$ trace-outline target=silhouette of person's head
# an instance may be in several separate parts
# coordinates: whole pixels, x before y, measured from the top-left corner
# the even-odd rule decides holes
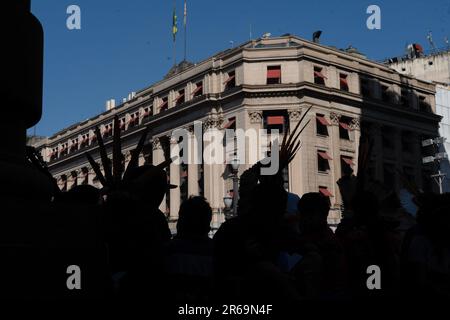
[[[364,224],[369,223],[376,221],[379,217],[379,212],[380,206],[378,198],[372,192],[364,191],[360,191],[362,192],[357,192],[352,201],[354,210],[354,216],[356,220],[360,223]]]
[[[328,197],[326,197],[320,193],[312,192],[303,195],[298,203],[299,219],[300,229],[304,231],[309,230],[316,230],[327,226],[327,218],[329,213],[330,207],[330,202]]]
[[[184,237],[195,238],[207,237],[210,230],[210,226],[212,218],[212,210],[209,204],[204,197],[198,196],[194,196],[186,200],[181,204],[179,212],[179,216],[177,226],[177,237],[182,238]]]
[[[282,221],[286,212],[287,204],[287,193],[282,184],[274,183],[268,183],[264,182],[255,186],[255,187],[251,194],[250,201],[250,209],[248,212],[248,217],[255,229],[259,229],[262,231],[274,230],[278,224]]]
[[[80,185],[74,187],[67,192],[66,200],[72,203],[76,204],[95,205],[100,203],[101,197],[100,190],[90,185]]]
[[[449,194],[422,193],[416,197],[416,201],[419,205],[419,209],[417,215],[417,223],[422,226],[423,230],[429,235],[435,239],[441,237],[440,241],[445,238],[449,238],[448,233],[450,230],[450,221],[448,211],[450,207],[450,198]],[[442,237],[445,233],[446,237]]]
[[[164,170],[152,165],[144,165],[130,170],[124,178],[125,183],[134,197],[138,198],[139,201],[146,203],[153,207],[157,208],[161,203],[168,189],[178,187],[168,183],[167,173]]]

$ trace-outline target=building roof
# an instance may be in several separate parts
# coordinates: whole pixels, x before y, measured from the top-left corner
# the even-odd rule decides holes
[[[124,106],[152,92],[154,87],[163,83],[211,60],[218,60],[236,53],[245,49],[257,50],[260,49],[269,49],[284,48],[301,47],[305,45],[312,46],[323,49],[335,51],[337,54],[351,56],[351,58],[376,64],[381,68],[389,69],[393,72],[396,72],[383,63],[377,62],[369,59],[355,48],[351,46],[345,49],[339,49],[333,46],[329,46],[306,40],[290,34],[288,34],[278,37],[262,38],[248,41],[240,45],[217,53],[197,63],[190,62],[185,60],[170,68],[166,75],[160,80],[137,92],[133,98],[122,103],[114,108],[110,109],[84,121],[79,122],[61,130],[54,134],[49,139],[56,137],[87,123],[107,114],[112,114],[122,110]]]

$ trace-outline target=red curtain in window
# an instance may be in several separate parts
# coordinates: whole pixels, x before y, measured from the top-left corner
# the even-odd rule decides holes
[[[225,124],[223,128],[226,129],[230,128],[235,122],[235,119],[230,120],[228,123]]]
[[[201,85],[197,86],[197,87],[192,93],[193,97],[195,95],[202,90],[202,85]]]
[[[323,194],[323,195],[327,197],[331,197],[333,196],[329,190],[327,188],[319,187],[319,192]]]
[[[327,77],[323,75],[321,71],[314,71],[314,76],[317,77],[324,79],[327,79]]]
[[[281,78],[281,69],[268,69],[267,72],[267,78],[270,79],[277,79]]]
[[[284,116],[268,116],[267,119],[267,125],[283,125],[284,123]]]
[[[327,120],[325,117],[321,116],[318,116],[316,117],[319,122],[323,125],[329,126],[330,125],[331,125]]]
[[[346,78],[342,78],[341,76],[340,81],[341,85],[349,87],[348,86],[348,82]]]
[[[349,165],[352,166],[354,165],[352,158],[342,157],[342,160]]]
[[[343,122],[341,122],[339,123],[342,128],[346,130],[351,130],[348,124]]]
[[[318,155],[324,159],[327,160],[332,160],[331,156],[326,152],[324,151],[318,151]]]
[[[229,83],[227,82],[233,81],[231,80],[235,79],[235,75],[231,75],[233,76],[228,76],[230,77],[226,80],[224,82],[225,85]]]
[[[183,93],[179,94],[179,95],[174,101],[177,103],[182,99],[184,98],[184,93]]]
[[[163,101],[163,102],[159,107],[160,110],[164,110],[166,109],[168,105],[168,101],[166,100],[167,101]]]

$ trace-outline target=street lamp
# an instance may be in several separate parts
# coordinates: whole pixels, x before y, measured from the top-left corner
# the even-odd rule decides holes
[[[237,173],[237,172],[239,168],[239,160],[237,158],[233,158],[230,162],[230,164],[232,168],[234,174]]]
[[[223,198],[225,206],[226,209],[230,209],[232,205],[233,201],[233,198],[230,196],[226,196]]]

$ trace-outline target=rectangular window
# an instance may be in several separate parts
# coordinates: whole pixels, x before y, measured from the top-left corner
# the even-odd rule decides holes
[[[143,119],[145,119],[149,117],[150,117],[151,113],[151,107],[148,107],[144,108],[144,111],[142,115]]]
[[[320,136],[328,136],[328,127],[330,124],[327,120],[323,114],[316,114],[316,134]]]
[[[224,83],[225,87],[225,91],[234,88],[236,86],[235,75],[235,71],[232,71],[228,73],[228,77],[225,81]]]
[[[82,135],[80,143],[80,148],[84,148],[84,147],[88,146],[89,142],[89,138],[88,134],[83,134],[85,135]]]
[[[367,97],[367,98],[371,97],[370,83],[369,79],[365,78],[360,78],[360,92],[363,97]]]
[[[203,84],[202,82],[198,82],[197,84],[196,82],[196,87],[192,93],[193,98],[194,97],[198,97],[203,95]]]
[[[348,156],[341,156],[341,176],[350,176],[353,172],[353,167],[354,165],[353,158]]]
[[[267,69],[267,84],[280,84],[281,82],[281,66],[268,66]]]
[[[168,109],[168,97],[164,97],[163,99],[162,97],[162,101],[159,107],[160,112],[164,111]]]
[[[68,151],[68,143],[65,143],[61,145],[60,152],[59,151],[60,156],[64,156],[67,155]]]
[[[111,136],[112,136],[112,124],[109,124],[105,125],[103,132],[103,138],[107,138]]]
[[[319,67],[314,67],[314,83],[317,84],[321,85],[325,85],[325,79],[327,79],[322,72],[323,70],[323,68]]]
[[[330,169],[329,160],[332,160],[331,156],[325,151],[323,150],[319,150],[318,149],[317,154],[318,172],[327,173]]]
[[[71,142],[71,144],[69,148],[69,152],[73,152],[77,150],[78,150],[78,139],[73,139]]]
[[[175,104],[175,106],[178,106],[184,103],[185,101],[185,90],[183,89],[181,90],[179,90],[177,94],[177,98],[174,100]]]
[[[344,91],[349,91],[348,80],[348,75],[346,74],[340,73],[339,75],[340,85],[340,89]]]
[[[389,86],[385,85],[381,85],[381,95],[382,101],[387,102],[391,102],[390,95]]]
[[[350,135],[349,133],[351,129],[350,126],[352,119],[348,117],[342,116],[339,121],[339,133],[340,139],[346,140],[350,140]]]
[[[272,129],[273,131],[275,129],[278,130],[280,134],[287,132],[288,124],[287,118],[288,119],[286,110],[281,110],[283,111],[271,111],[263,112],[264,123],[264,127],[268,132],[268,134],[270,134]]]
[[[128,128],[132,128],[138,125],[139,125],[139,112],[131,114],[130,120],[129,121]]]
[[[235,130],[236,128],[236,118],[234,117],[230,118],[229,118],[227,123],[225,124],[223,128],[226,129],[231,129]]]
[[[121,131],[125,131],[126,129],[126,123],[125,118],[121,118],[119,121],[119,126]]]
[[[58,158],[58,148],[53,148],[49,156],[50,158],[50,160],[54,160]]]
[[[426,97],[424,96],[419,96],[419,110],[425,112],[431,112],[431,107],[426,101]]]

